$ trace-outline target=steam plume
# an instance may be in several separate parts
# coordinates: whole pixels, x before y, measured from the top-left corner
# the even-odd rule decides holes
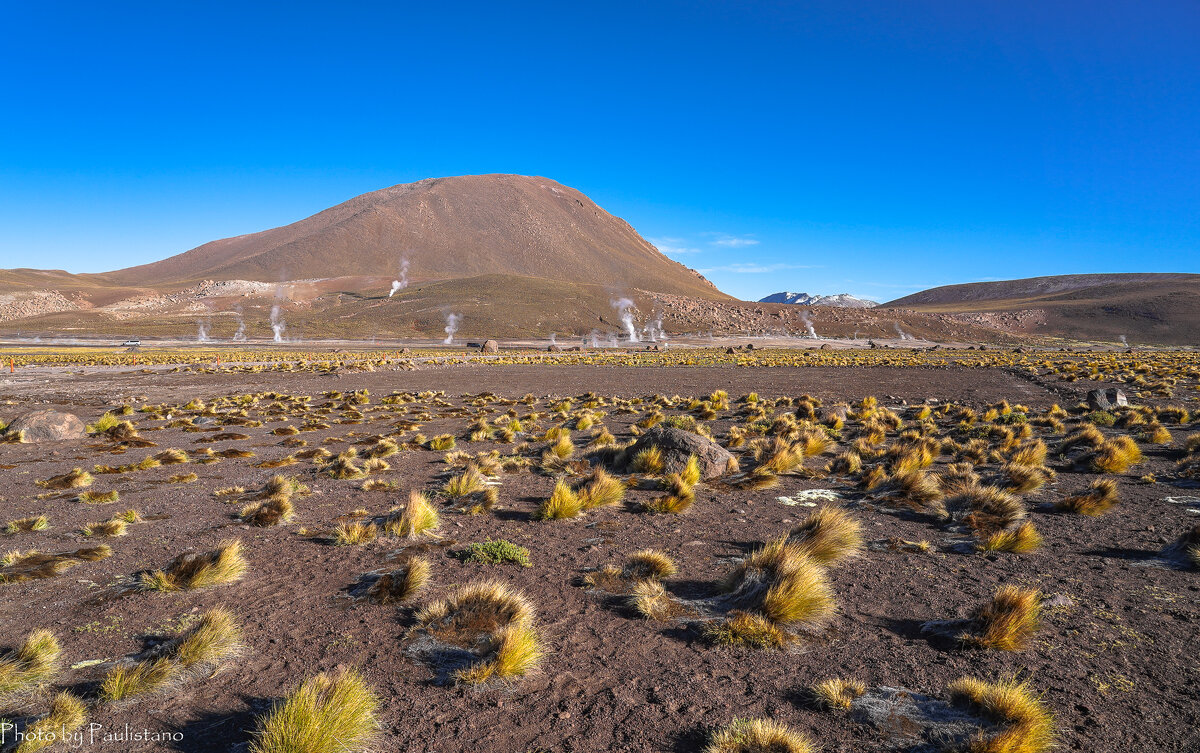
[[[400,272],[397,279],[392,282],[391,289],[388,296],[390,299],[397,292],[407,287],[409,283],[408,276],[409,263],[407,259],[401,259]]]
[[[815,332],[813,324],[806,311],[800,311],[801,322],[805,325],[809,338],[814,339],[820,339]]]
[[[630,342],[635,343],[640,342],[634,324],[633,316],[631,310],[634,304],[629,298],[620,298],[610,302],[612,307],[616,310],[617,314],[625,328]]]
[[[913,339],[911,336],[902,330],[898,322],[894,322],[894,328],[901,340],[909,340]]]
[[[1123,346],[1128,347],[1128,343],[1125,335],[1121,334],[1119,338]]]
[[[204,343],[210,342],[208,331],[208,323],[203,320],[197,320],[198,329],[197,338],[197,342]]]
[[[457,331],[462,318],[460,314],[450,313],[445,316],[446,326],[444,330],[448,335],[442,343],[448,345],[452,344],[454,335]]]

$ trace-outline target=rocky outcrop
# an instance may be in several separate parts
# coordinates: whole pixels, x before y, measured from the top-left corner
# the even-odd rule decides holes
[[[34,411],[21,415],[8,426],[8,433],[21,433],[23,442],[30,443],[59,441],[83,438],[85,431],[85,425],[77,416],[71,413],[46,409]]]
[[[638,452],[655,446],[662,454],[665,472],[677,473],[682,471],[686,465],[690,456],[695,455],[699,462],[702,479],[707,480],[722,476],[726,471],[732,456],[727,450],[706,437],[685,430],[672,427],[656,426],[647,431],[626,451],[626,457],[632,459]]]

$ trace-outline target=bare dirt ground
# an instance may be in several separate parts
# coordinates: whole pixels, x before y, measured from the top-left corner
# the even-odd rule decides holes
[[[213,426],[185,429],[130,415],[155,448],[118,450],[98,438],[38,445],[0,444],[0,503],[9,519],[47,515],[49,529],[2,535],[5,550],[67,551],[95,544],[79,528],[130,507],[147,519],[109,543],[113,556],[80,565],[55,578],[0,585],[1,646],[13,646],[33,628],[50,628],[64,644],[64,666],[137,653],[147,636],[161,635],[207,608],[224,604],[242,620],[247,650],[218,674],[121,704],[93,706],[88,718],[109,733],[130,729],[178,733],[178,741],[95,741],[83,750],[229,752],[247,744],[257,716],[304,678],[339,666],[358,666],[383,700],[377,751],[696,751],[713,728],[739,717],[769,717],[810,735],[824,752],[906,750],[899,734],[812,706],[806,688],[831,676],[944,697],[946,684],[964,675],[989,678],[1015,674],[1027,680],[1054,715],[1060,750],[1196,752],[1200,719],[1200,582],[1196,573],[1158,559],[1159,550],[1200,519],[1200,489],[1137,480],[1148,473],[1168,478],[1178,455],[1169,447],[1144,447],[1146,461],[1118,479],[1121,504],[1098,518],[1052,512],[1043,504],[1083,489],[1095,476],[1051,455],[1057,479],[1024,498],[1045,543],[1031,554],[977,553],[961,547],[962,536],[921,515],[890,508],[846,478],[785,476],[775,488],[753,491],[718,482],[700,485],[693,508],[677,516],[635,511],[656,493],[631,489],[625,506],[602,508],[570,520],[534,521],[531,515],[555,483],[537,470],[502,475],[498,508],[483,515],[458,514],[446,503],[438,538],[421,545],[383,536],[363,546],[333,546],[314,534],[359,509],[380,515],[407,498],[409,489],[439,490],[447,469],[442,452],[411,448],[387,458],[392,468],[372,477],[396,482],[395,491],[363,491],[360,481],[334,480],[309,461],[273,470],[253,465],[296,452],[269,432],[281,422],[241,429],[250,439],[202,444]],[[114,406],[186,402],[269,391],[320,398],[324,391],[370,390],[372,407],[389,393],[442,390],[452,407],[472,405],[460,396],[487,391],[511,400],[533,393],[542,431],[554,425],[547,396],[705,396],[715,390],[773,398],[812,395],[828,405],[872,396],[895,411],[936,399],[983,410],[1002,399],[1037,411],[1078,402],[1092,382],[1059,383],[997,368],[657,368],[420,365],[416,370],[342,374],[105,372],[94,369],[24,369],[0,383],[0,419],[34,407],[62,407],[91,422]],[[825,632],[788,650],[713,647],[691,623],[644,621],[606,596],[578,585],[582,575],[646,547],[663,550],[680,566],[666,588],[681,599],[706,597],[749,550],[788,532],[810,510],[778,501],[806,489],[831,489],[863,525],[866,540],[878,543],[830,572],[839,612]],[[416,547],[433,560],[431,584],[415,607],[475,579],[496,578],[522,590],[537,607],[536,625],[549,655],[532,675],[478,689],[444,684],[409,652],[414,606],[377,605],[348,593],[362,574],[379,570]],[[966,617],[1001,585],[1036,588],[1060,605],[1046,610],[1037,638],[1023,651],[968,650],[921,634],[925,621]],[[241,539],[251,569],[239,582],[172,594],[130,592],[120,586],[129,576],[229,538]],[[76,500],[77,491],[47,494],[34,482],[79,467],[133,462],[162,450],[235,447],[255,452],[254,458],[167,466],[122,475],[97,475],[93,491],[119,490],[119,503],[93,506]],[[235,485],[255,489],[276,473],[295,476],[312,488],[290,523],[268,528],[245,527],[214,490]],[[381,410],[353,423],[296,435],[336,453],[388,428],[395,416]],[[457,556],[467,543],[503,538],[530,549],[532,567],[472,565]],[[508,444],[463,439],[467,419],[436,408],[419,429],[425,434],[455,433],[459,450],[512,452]],[[52,685],[90,695],[106,664],[64,670]],[[624,443],[640,414],[608,413],[601,421]],[[37,695],[0,710],[9,717],[44,711],[46,695]],[[718,439],[741,422],[731,409],[708,423]],[[892,539],[932,542],[928,554],[889,548]],[[196,472],[193,483],[169,483],[169,476]],[[1177,447],[1190,430],[1168,425]],[[546,443],[526,438],[538,454]]]

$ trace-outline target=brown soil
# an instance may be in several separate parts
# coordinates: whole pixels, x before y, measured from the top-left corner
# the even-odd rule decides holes
[[[840,480],[785,477],[778,488],[752,492],[715,484],[698,487],[695,505],[684,515],[647,515],[622,507],[594,510],[577,519],[536,523],[530,516],[555,482],[537,473],[505,474],[497,511],[472,517],[443,510],[440,543],[405,546],[400,539],[380,538],[364,546],[336,547],[297,531],[325,529],[359,507],[377,515],[404,501],[410,488],[435,490],[443,479],[442,453],[414,449],[387,458],[393,470],[374,476],[398,483],[395,491],[373,492],[319,474],[308,461],[276,471],[251,466],[296,451],[268,433],[277,423],[242,430],[251,438],[233,443],[257,456],[186,467],[200,476],[194,484],[167,483],[179,466],[99,477],[90,490],[120,490],[116,505],[85,505],[67,491],[41,500],[34,481],[93,464],[127,464],[170,447],[223,449],[231,443],[197,444],[206,434],[153,428],[163,422],[141,421],[142,434],[159,446],[116,454],[96,439],[47,445],[0,445],[0,496],[11,519],[47,514],[51,529],[5,536],[4,548],[66,553],[97,543],[77,533],[81,526],[133,506],[147,519],[110,543],[113,557],[76,565],[59,577],[0,586],[4,646],[38,626],[54,630],[64,645],[64,664],[116,658],[142,650],[141,639],[211,606],[226,605],[243,621],[248,651],[220,673],[123,706],[94,708],[88,721],[119,729],[182,732],[183,741],[96,743],[96,751],[226,751],[247,741],[255,716],[310,674],[342,665],[358,665],[383,700],[379,751],[695,751],[711,728],[737,717],[767,716],[813,736],[822,751],[890,751],[878,731],[808,704],[805,687],[838,675],[943,697],[945,685],[964,674],[989,678],[1021,672],[1053,711],[1062,751],[1194,751],[1200,748],[1196,628],[1200,615],[1198,573],[1163,565],[1155,555],[1198,517],[1167,496],[1200,496],[1198,491],[1136,481],[1145,472],[1167,476],[1175,455],[1156,449],[1120,483],[1121,505],[1099,519],[1050,513],[1037,504],[1079,491],[1095,477],[1051,460],[1059,479],[1026,499],[1045,546],[1028,555],[959,552],[956,536],[928,520],[884,509]],[[318,396],[325,390],[371,389],[373,405],[392,390],[444,390],[455,407],[461,393],[489,390],[500,395],[705,395],[715,389],[772,396],[815,395],[828,403],[874,395],[890,407],[937,398],[979,407],[1003,399],[1037,408],[1075,404],[1091,384],[1050,385],[1005,371],[961,368],[790,368],[426,367],[413,371],[340,375],[55,372],[54,381],[14,380],[0,388],[8,416],[35,403],[63,406],[89,421],[121,402],[172,403],[266,390]],[[863,524],[868,540],[930,540],[931,555],[878,547],[829,571],[840,608],[829,629],[789,651],[712,648],[692,623],[641,621],[607,598],[577,585],[582,574],[650,546],[668,552],[680,566],[666,588],[680,598],[706,597],[749,549],[790,529],[807,511],[776,500],[808,488],[834,488]],[[474,689],[437,684],[435,671],[413,659],[408,640],[414,607],[373,604],[348,593],[362,574],[394,566],[400,548],[432,559],[432,581],[417,606],[475,579],[497,578],[526,593],[538,610],[535,623],[550,654],[534,674],[510,684]],[[1068,597],[1070,606],[1049,609],[1035,643],[1020,653],[962,650],[919,634],[924,621],[966,617],[1004,583]],[[166,594],[123,592],[122,579],[148,568],[161,568],[184,550],[206,551],[228,538],[240,538],[252,567],[242,581],[201,591]],[[297,500],[294,522],[270,528],[245,528],[213,490],[237,484],[254,490],[277,472],[299,476],[315,493]],[[455,555],[468,543],[501,537],[531,549],[533,567],[470,565]],[[384,432],[388,422],[367,422],[299,435],[335,453],[350,446],[348,432]],[[88,694],[103,667],[63,671],[55,683]],[[462,432],[466,418],[449,416],[425,423],[422,433]],[[0,710],[6,716],[44,711],[45,695]],[[603,422],[624,441],[633,416],[608,414]],[[459,439],[459,449],[475,452],[507,446]],[[712,426],[719,437],[734,422],[724,413]],[[654,491],[630,491],[633,502],[651,499]],[[1171,426],[1178,444],[1187,429]],[[320,445],[327,435],[348,441]]]

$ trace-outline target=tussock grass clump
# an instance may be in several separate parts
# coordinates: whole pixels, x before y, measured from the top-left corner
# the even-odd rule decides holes
[[[779,648],[794,640],[794,636],[782,630],[767,618],[759,614],[732,609],[723,619],[708,623],[703,628],[702,632],[705,639],[713,645],[726,646],[750,646],[756,648]]]
[[[1142,453],[1134,440],[1127,436],[1119,436],[1104,442],[1084,459],[1093,472],[1099,473],[1120,474],[1125,473],[1131,466],[1142,462]]]
[[[185,553],[175,558],[165,569],[144,573],[139,578],[140,589],[169,592],[199,589],[239,580],[248,568],[248,563],[242,554],[240,540],[225,540],[214,550],[201,553]]]
[[[54,577],[83,562],[96,561],[110,556],[113,552],[107,544],[98,546],[82,548],[71,552],[44,554],[34,550],[22,552],[16,550],[5,553],[0,559],[0,585]]]
[[[866,693],[866,684],[861,680],[846,678],[830,678],[814,685],[810,689],[813,696],[819,706],[829,709],[849,709],[854,699]]]
[[[464,472],[449,479],[443,489],[447,496],[453,499],[459,499],[483,490],[486,484],[484,476],[475,465],[471,464],[467,466]]]
[[[454,449],[456,445],[456,438],[451,434],[443,434],[434,437],[426,442],[427,449],[435,451],[448,451]]]
[[[0,697],[19,691],[35,688],[48,682],[58,669],[58,662],[61,655],[61,647],[56,637],[49,630],[37,629],[28,634],[22,644],[14,651],[0,658]]]
[[[59,490],[88,487],[96,480],[91,473],[79,468],[75,468],[69,472],[43,480],[38,480],[34,482],[40,487],[55,490]]]
[[[375,539],[379,531],[378,527],[372,523],[366,523],[359,521],[339,523],[334,529],[331,542],[338,546],[353,546],[366,544]]]
[[[14,748],[13,753],[30,753],[61,742],[69,742],[72,733],[83,725],[86,720],[86,707],[83,700],[66,691],[56,694],[51,703],[48,713],[25,727],[22,731],[23,740]]]
[[[275,496],[268,499],[251,503],[243,507],[239,513],[239,518],[247,524],[259,527],[268,527],[286,522],[294,516],[294,506],[289,497],[285,496]]]
[[[778,625],[813,628],[823,623],[832,615],[834,608],[833,595],[823,568],[807,554],[801,545],[790,541],[785,537],[769,543],[751,553],[735,570],[726,581],[727,600],[736,608],[759,613]]]
[[[1059,445],[1058,450],[1059,454],[1065,454],[1072,449],[1079,447],[1090,449],[1097,449],[1104,443],[1105,437],[1102,431],[1090,424],[1086,424],[1065,437]]]
[[[115,518],[108,521],[97,523],[90,523],[83,526],[80,532],[86,536],[90,536],[117,537],[126,535],[127,531],[128,521],[121,519]]]
[[[813,560],[823,565],[832,565],[842,558],[856,555],[861,551],[863,543],[860,523],[845,511],[834,507],[824,507],[809,515],[805,521],[793,528],[789,535],[789,541],[796,543]]]
[[[964,515],[963,521],[978,534],[988,535],[1013,526],[1027,517],[1028,513],[1021,499],[1012,493],[994,486],[976,485],[959,487],[956,494],[944,500],[948,508]]]
[[[365,750],[378,731],[377,713],[380,702],[361,675],[356,670],[342,670],[332,673],[322,673],[305,681],[272,710],[259,718],[250,749],[251,753],[357,753]]]
[[[582,509],[586,510],[619,504],[623,499],[626,491],[626,486],[624,482],[612,476],[601,468],[596,468],[578,491],[578,495]]]
[[[45,530],[49,528],[49,520],[47,516],[43,515],[38,515],[9,521],[4,528],[4,533],[11,535],[23,532],[29,532]]]
[[[1059,500],[1055,503],[1055,507],[1060,510],[1091,516],[1098,516],[1112,508],[1118,501],[1118,494],[1116,481],[1112,479],[1100,479],[1093,482],[1085,492],[1067,497]]]
[[[1034,551],[1041,546],[1042,538],[1032,523],[1028,521],[1014,528],[996,532],[989,535],[980,542],[979,547],[981,551],[994,552],[1026,553]]]
[[[159,691],[171,685],[202,674],[212,674],[242,650],[242,630],[235,617],[222,607],[206,611],[193,626],[132,660],[111,669],[102,681],[99,692],[100,698],[107,702],[116,702]]]
[[[642,617],[649,620],[666,620],[678,614],[679,606],[670,596],[660,582],[656,580],[638,580],[632,584],[626,597],[627,606]]]
[[[638,473],[653,474],[661,474],[665,466],[665,462],[661,450],[657,447],[652,446],[644,449],[636,453],[633,458],[631,464],[632,470]]]
[[[179,449],[167,449],[151,456],[162,465],[167,465],[180,464],[188,462],[188,458],[187,453]]]
[[[630,578],[638,580],[661,580],[673,576],[677,571],[677,567],[672,559],[666,554],[660,551],[652,549],[646,549],[636,552],[627,559],[624,568],[624,573]]]
[[[1026,465],[1014,463],[1007,463],[1002,466],[1001,473],[1007,480],[1006,489],[1012,493],[1026,494],[1037,490],[1055,477],[1054,470],[1036,465]]]
[[[387,534],[411,538],[416,538],[424,533],[436,530],[439,525],[439,515],[424,494],[416,490],[411,490],[407,505],[399,515],[389,515],[384,524],[384,530]]]
[[[78,500],[86,504],[105,504],[114,503],[119,500],[119,493],[116,489],[106,492],[87,491],[80,494]]]
[[[528,674],[538,664],[545,654],[536,633],[528,624],[510,624],[496,631],[489,639],[484,652],[485,660],[458,671],[455,676],[458,681],[468,684],[478,685],[493,679],[507,679]]]
[[[1164,549],[1164,555],[1179,560],[1192,567],[1200,568],[1200,523],[1192,527]]]
[[[952,703],[975,710],[994,723],[1005,725],[1004,729],[994,734],[983,732],[971,741],[970,750],[974,753],[1042,753],[1054,745],[1053,719],[1040,700],[1026,684],[1013,679],[1004,679],[991,683],[964,676],[948,687]]]
[[[861,472],[863,465],[863,458],[859,453],[853,450],[845,450],[834,457],[827,466],[827,471],[832,474],[839,475],[852,475]]]
[[[350,448],[339,454],[326,465],[325,471],[331,478],[346,480],[355,480],[363,478],[367,475],[368,471],[355,463],[357,456],[357,450]]]
[[[541,503],[534,517],[539,520],[547,520],[571,518],[578,516],[584,507],[579,495],[574,492],[565,480],[559,479],[556,483],[550,497]]]
[[[771,720],[759,719],[737,720],[717,731],[702,753],[812,753],[816,750],[809,739],[783,725]]]
[[[1023,649],[1038,629],[1042,597],[1038,591],[1006,586],[999,589],[992,599],[979,608],[973,616],[971,628],[960,635],[959,640],[971,646],[1010,651]]]
[[[478,542],[470,544],[463,552],[463,561],[484,564],[503,564],[510,563],[517,564],[523,567],[531,567],[530,554],[529,550],[506,540],[489,540],[482,543]]]
[[[369,599],[380,604],[402,603],[410,600],[423,590],[429,581],[431,568],[429,560],[414,556],[397,569],[384,573],[369,587],[367,594]]]
[[[168,482],[173,483],[192,483],[198,480],[198,475],[192,471],[186,474],[173,475],[168,478]]]

